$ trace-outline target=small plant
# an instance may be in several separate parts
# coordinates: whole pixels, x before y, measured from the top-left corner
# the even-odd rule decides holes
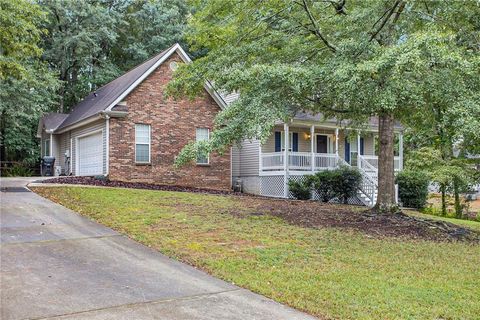
[[[338,169],[336,169],[335,178],[333,181],[332,189],[336,197],[345,204],[348,204],[348,199],[356,195],[362,181],[362,176],[358,169],[351,167],[346,166],[342,166]]]
[[[421,171],[417,170],[406,170],[399,173],[396,178],[396,182],[399,188],[399,197],[404,207],[419,208],[424,208],[427,202],[428,194],[428,190],[429,180],[427,175]]]
[[[335,193],[332,187],[334,184],[334,180],[338,179],[338,174],[337,170],[327,170],[318,172],[311,177],[313,189],[315,190],[319,196],[321,202],[327,202],[335,198]]]
[[[26,164],[19,163],[15,163],[12,167],[4,169],[5,175],[7,177],[28,177],[32,176],[33,172]]]
[[[318,194],[321,201],[326,202],[336,198],[345,203],[347,203],[349,198],[355,195],[360,185],[362,177],[360,173],[357,169],[345,166],[338,169],[317,172],[312,178],[311,184]]]
[[[300,200],[307,200],[311,199],[311,180],[309,177],[305,177],[299,181],[293,180],[289,180],[288,184],[290,192],[295,199]]]

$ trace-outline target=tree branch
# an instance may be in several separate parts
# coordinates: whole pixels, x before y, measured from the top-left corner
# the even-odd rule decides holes
[[[294,2],[296,3],[303,7],[309,19],[312,26],[313,26],[313,30],[309,29],[312,33],[318,37],[334,54],[336,52],[336,48],[330,44],[328,40],[324,37],[320,31],[319,27],[316,20],[310,10],[306,1],[307,0],[302,0],[302,4],[296,1]]]
[[[387,23],[390,18],[394,13],[396,8],[402,3],[404,4],[402,0],[397,0],[394,4],[392,8],[389,10],[387,15],[383,20],[380,25],[377,29],[371,36],[368,42],[370,42],[375,39],[378,34],[380,33]],[[398,15],[397,18],[398,20]]]

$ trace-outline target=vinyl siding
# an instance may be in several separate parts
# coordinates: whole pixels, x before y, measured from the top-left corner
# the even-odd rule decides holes
[[[234,145],[232,148],[232,177],[239,177],[240,175],[240,146]]]
[[[259,176],[259,145],[260,145],[258,140],[248,141],[250,140],[246,140],[242,142],[241,146],[238,151],[239,151],[239,160],[240,164],[239,166],[240,172],[239,176]]]

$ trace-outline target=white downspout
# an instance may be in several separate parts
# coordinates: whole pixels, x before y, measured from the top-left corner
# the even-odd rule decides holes
[[[105,175],[108,176],[109,172],[109,127],[110,127],[109,123],[110,117],[109,115],[105,115],[106,123],[106,171]]]

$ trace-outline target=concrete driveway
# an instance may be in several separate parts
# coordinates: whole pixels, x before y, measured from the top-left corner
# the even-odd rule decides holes
[[[18,319],[243,319],[309,319],[313,318],[261,296],[210,276],[194,268],[170,259],[163,255],[123,236],[112,230],[89,220],[72,211],[30,192],[24,188],[32,179],[2,179],[1,188],[1,320]]]

